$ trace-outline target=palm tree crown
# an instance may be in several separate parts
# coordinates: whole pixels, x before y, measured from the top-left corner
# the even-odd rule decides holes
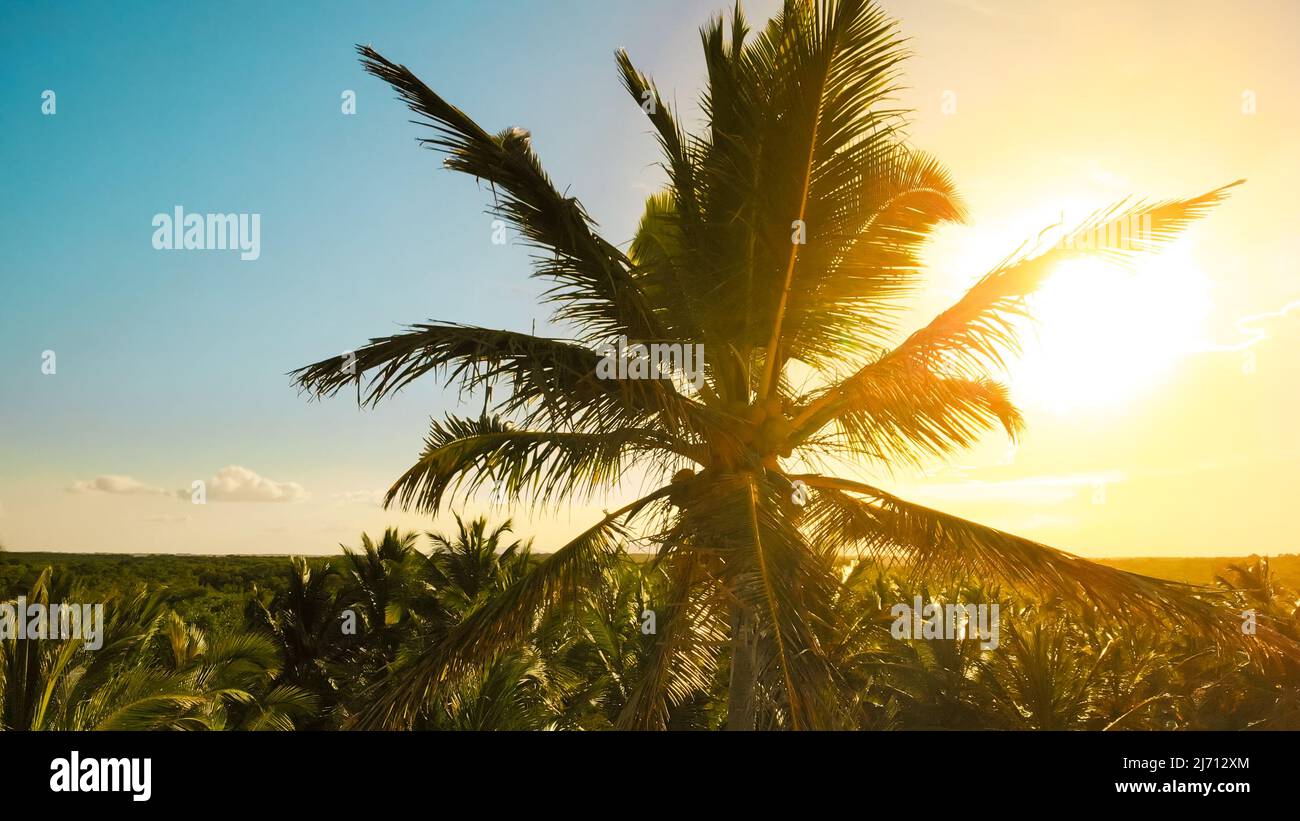
[[[490,484],[511,500],[547,504],[607,491],[634,465],[658,488],[605,515],[455,627],[443,641],[402,668],[363,719],[365,724],[402,727],[442,684],[488,660],[529,631],[542,608],[571,600],[578,589],[595,584],[630,533],[653,537],[667,581],[653,651],[618,720],[625,727],[661,727],[719,660],[730,663],[729,726],[837,727],[844,681],[830,650],[840,555],[854,548],[908,567],[918,575],[971,572],[1120,613],[1162,618],[1170,612],[1216,624],[1212,607],[1187,588],[1110,569],[1026,539],[905,501],[877,487],[825,473],[826,463],[842,459],[883,466],[949,455],[995,429],[1015,438],[1023,420],[995,375],[1014,346],[1025,299],[1059,262],[1082,253],[1079,237],[1124,237],[1091,250],[1120,262],[1158,248],[1225,197],[1225,188],[1179,202],[1125,202],[1101,212],[1057,244],[1023,247],[981,278],[957,303],[908,336],[899,332],[900,310],[922,285],[921,248],[935,226],[966,217],[951,178],[937,160],[912,148],[902,136],[903,113],[890,105],[906,50],[895,22],[868,0],[788,0],[780,14],[753,34],[740,10],[701,29],[707,79],[703,130],[689,134],[653,83],[621,50],[616,59],[623,83],[657,134],[668,185],[650,198],[627,252],[602,237],[582,205],[553,186],[522,128],[491,133],[371,47],[358,48],[366,71],[390,84],[434,134],[421,142],[445,154],[445,166],[491,184],[495,210],[536,250],[534,275],[551,281],[557,321],[573,331],[568,340],[429,320],[359,348],[353,363],[337,356],[294,371],[299,386],[320,397],[354,384],[361,404],[376,404],[431,371],[466,391],[506,385],[487,414],[434,421],[418,461],[389,489],[385,503],[432,514],[453,496]],[[602,349],[621,339],[703,345],[704,379],[603,379],[598,374]],[[1138,221],[1147,229],[1140,236],[1106,230]]]

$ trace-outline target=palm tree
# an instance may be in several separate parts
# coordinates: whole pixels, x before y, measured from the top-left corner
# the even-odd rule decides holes
[[[396,528],[387,528],[378,543],[367,534],[362,534],[360,551],[344,546],[346,576],[350,585],[345,595],[360,613],[369,638],[383,660],[391,661],[398,637],[393,629],[404,617],[403,599],[411,570],[422,555],[416,550],[417,533],[400,533]]]
[[[819,629],[833,619],[837,555],[856,548],[903,563],[919,576],[960,571],[1070,598],[1091,600],[1112,615],[1162,617],[1172,610],[1209,625],[1213,609],[1183,587],[1097,565],[1044,545],[904,500],[878,487],[825,472],[830,460],[856,460],[882,467],[951,455],[996,428],[1016,437],[1023,419],[993,375],[1014,346],[1025,299],[1060,262],[1092,250],[1120,263],[1158,248],[1226,197],[1223,187],[1186,201],[1124,202],[1098,213],[1056,245],[1027,244],[986,274],[957,302],[911,335],[898,334],[899,306],[921,286],[920,248],[935,225],[964,219],[963,204],[941,163],[904,142],[902,112],[889,106],[906,52],[895,22],[869,0],[787,0],[782,11],[753,37],[740,8],[701,29],[707,75],[702,132],[689,134],[653,83],[622,51],[616,57],[623,84],[654,127],[669,183],[649,200],[628,251],[601,236],[582,205],[553,186],[522,128],[490,133],[399,65],[369,47],[358,47],[365,70],[390,84],[434,134],[420,142],[445,154],[444,166],[490,183],[496,212],[536,250],[534,275],[555,283],[548,297],[572,338],[562,339],[430,320],[336,357],[294,371],[299,387],[318,397],[355,385],[361,405],[375,405],[427,373],[441,374],[465,391],[487,390],[491,413],[434,421],[418,461],[388,490],[385,503],[433,514],[454,494],[492,485],[508,499],[541,505],[608,492],[632,468],[656,489],[610,511],[465,620],[395,680],[362,718],[365,725],[404,726],[436,686],[521,640],[543,607],[575,601],[634,534],[656,538],[657,560],[670,577],[654,654],[618,719],[626,727],[663,727],[671,707],[701,686],[709,655],[729,668],[728,728],[839,726],[842,686]],[[602,350],[620,338],[704,346],[703,380],[672,362],[668,379],[601,379]],[[700,637],[719,620],[730,632],[723,649]],[[1119,230],[1135,223],[1149,229],[1137,236]]]
[[[240,729],[292,729],[315,712],[315,699],[305,691],[289,685],[273,686],[281,665],[274,643],[262,634],[240,631],[225,634],[211,643],[203,631],[164,607],[161,591],[113,594],[105,600],[102,643],[93,651],[82,636],[0,640],[0,729],[45,730]],[[26,593],[26,601],[47,607],[52,603],[89,600],[72,578],[46,567]]]
[[[474,605],[510,583],[528,567],[531,561],[531,542],[516,540],[507,545],[503,542],[512,529],[512,522],[508,520],[490,530],[486,517],[479,517],[467,523],[457,514],[455,518],[457,531],[454,537],[438,533],[428,533],[433,548],[429,561],[429,583],[445,606],[454,613],[463,614],[472,609]]]
[[[255,589],[245,616],[256,626],[269,632],[283,662],[276,684],[296,687],[318,695],[324,700],[326,709],[331,708],[343,697],[333,667],[343,661],[349,648],[343,630],[343,607],[338,598],[340,575],[327,562],[314,570],[304,557],[291,557],[285,576],[286,588],[274,596],[269,604],[263,601]]]

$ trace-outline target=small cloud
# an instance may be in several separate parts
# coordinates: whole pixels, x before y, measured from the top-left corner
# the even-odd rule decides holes
[[[249,469],[231,464],[217,472],[215,476],[206,483],[206,500],[226,502],[299,502],[307,499],[309,495],[300,484],[292,482],[281,482],[261,476]],[[193,489],[187,488],[175,491],[176,497],[187,501],[191,499]]]
[[[1004,16],[990,7],[980,0],[944,0],[948,5],[960,8],[983,15],[990,16]]]
[[[1229,352],[1246,350],[1265,340],[1278,335],[1282,332],[1282,323],[1295,314],[1300,314],[1300,300],[1294,300],[1275,310],[1244,316],[1236,320],[1236,329],[1244,339],[1231,343],[1206,346],[1206,351]]]
[[[1036,513],[1026,517],[1018,522],[1010,523],[1006,528],[1013,532],[1019,532],[1053,528],[1061,528],[1073,526],[1078,523],[1078,517],[1056,515],[1041,513]]]
[[[1126,475],[1122,471],[1045,475],[998,481],[971,480],[924,485],[927,496],[952,501],[993,502],[1010,502],[1045,505],[1057,504],[1071,500],[1086,491],[1098,487],[1124,482]]]
[[[342,503],[367,503],[376,506],[382,506],[382,502],[385,494],[384,490],[366,490],[362,491],[350,491],[335,493],[331,496],[331,500]]]
[[[166,489],[147,485],[129,476],[115,475],[102,475],[88,481],[77,481],[67,488],[67,492],[80,494],[91,493],[102,493],[118,495],[168,495]]]
[[[1109,169],[1097,165],[1093,165],[1089,172],[1089,176],[1090,180],[1104,186],[1114,189],[1130,189],[1133,187],[1127,178]]]
[[[1267,339],[1276,338],[1294,330],[1294,326],[1288,327],[1287,322],[1294,322],[1296,317],[1300,317],[1300,298],[1283,305],[1276,310],[1267,310],[1261,313],[1253,313],[1236,320],[1236,332],[1241,337],[1234,342],[1218,343],[1210,343],[1196,350],[1200,353],[1231,353],[1249,350]]]

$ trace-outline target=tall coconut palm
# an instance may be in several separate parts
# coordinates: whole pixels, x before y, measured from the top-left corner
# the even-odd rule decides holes
[[[494,210],[536,251],[534,275],[551,282],[557,321],[573,333],[564,339],[431,320],[293,372],[299,386],[317,397],[354,385],[360,404],[374,405],[431,372],[469,392],[504,385],[485,415],[434,420],[419,460],[387,491],[386,504],[426,512],[440,511],[454,494],[490,485],[510,500],[545,504],[603,494],[633,468],[656,489],[612,510],[463,622],[393,683],[363,718],[368,725],[402,726],[439,682],[483,661],[525,635],[543,605],[563,603],[593,583],[629,534],[654,535],[673,590],[659,619],[658,650],[619,718],[624,727],[662,727],[672,705],[706,682],[709,657],[730,665],[729,728],[838,726],[840,682],[818,635],[834,616],[835,555],[854,547],[892,556],[919,573],[964,571],[1098,604],[1113,614],[1161,616],[1173,609],[1208,623],[1211,610],[1183,588],[1093,564],[1048,546],[906,501],[876,486],[827,474],[823,466],[838,459],[885,467],[953,454],[995,428],[1015,437],[1023,421],[994,375],[1014,346],[1025,299],[1061,261],[1092,250],[1120,263],[1158,248],[1225,197],[1224,188],[1188,200],[1119,203],[1049,246],[1031,244],[1008,257],[929,323],[906,336],[899,333],[900,307],[923,283],[919,254],[933,227],[965,218],[962,202],[941,163],[904,142],[903,113],[890,105],[906,50],[896,24],[870,0],[788,0],[780,13],[753,37],[740,8],[701,29],[707,77],[703,130],[689,134],[652,81],[619,51],[620,78],[659,138],[668,185],[650,198],[628,251],[601,236],[582,204],[553,186],[523,128],[488,131],[401,66],[368,47],[359,48],[365,70],[390,84],[433,134],[420,142],[445,154],[444,166],[490,183]],[[704,346],[702,375],[670,362],[665,379],[603,379],[602,352],[620,338]],[[700,639],[700,626],[720,622],[730,628],[725,648]]]

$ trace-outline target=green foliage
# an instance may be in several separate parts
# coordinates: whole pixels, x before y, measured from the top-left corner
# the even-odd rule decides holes
[[[417,534],[389,530],[334,559],[60,556],[56,554],[6,554],[0,567],[10,579],[48,558],[53,564],[8,592],[31,601],[106,603],[105,646],[84,653],[76,640],[0,641],[0,722],[5,729],[340,729],[362,724],[376,691],[411,679],[410,670],[501,605],[536,563],[525,542],[511,539],[509,522],[493,528],[482,518],[457,522],[452,534],[430,534],[423,551]],[[1118,625],[1096,609],[1056,599],[1041,601],[1010,588],[965,576],[918,584],[907,571],[868,559],[836,562],[825,616],[815,628],[837,688],[837,726],[860,729],[1300,729],[1300,662],[1289,656],[1255,657],[1179,622]],[[728,722],[727,623],[704,623],[702,634],[681,632],[702,606],[685,592],[700,568],[668,568],[653,557],[628,555],[617,545],[596,571],[602,584],[535,601],[526,624],[503,646],[433,682],[417,708],[393,719],[411,729],[606,729],[618,727],[716,729]],[[1293,640],[1300,638],[1297,597],[1273,566],[1295,567],[1297,556],[1273,560],[1196,560],[1208,568],[1224,567],[1218,583],[1236,611],[1254,610],[1261,625]],[[977,639],[899,639],[891,633],[893,604],[924,602],[999,604],[1000,641],[984,648]],[[173,596],[170,574],[183,586],[194,578],[225,579],[224,608],[211,611],[212,620],[232,628],[205,628],[178,612],[194,598]],[[771,657],[759,652],[761,697],[779,700],[784,690]],[[92,586],[83,585],[72,568],[115,568]],[[347,610],[358,617],[354,635],[342,627]],[[724,650],[723,659],[704,649],[709,642]]]

